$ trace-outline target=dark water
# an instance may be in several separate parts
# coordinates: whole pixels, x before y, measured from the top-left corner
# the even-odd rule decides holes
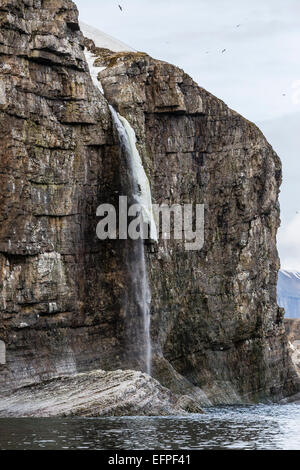
[[[127,450],[153,449],[157,450],[166,449],[272,449],[300,450],[300,405],[265,405],[241,407],[222,407],[207,409],[205,415],[191,415],[187,417],[157,417],[153,418],[137,417],[84,419],[78,418],[8,419],[0,419],[0,450],[19,449],[102,449],[113,450],[118,449]]]

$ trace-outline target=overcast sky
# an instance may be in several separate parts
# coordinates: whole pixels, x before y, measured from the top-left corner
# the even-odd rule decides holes
[[[300,136],[300,74],[300,0],[106,0],[75,0],[80,12],[81,20],[121,40],[137,50],[145,51],[156,58],[168,61],[181,67],[188,73],[202,86],[226,102],[229,106],[260,126],[283,161],[284,177],[281,200],[282,210],[282,227],[279,237],[279,247],[283,266],[300,269],[300,219],[296,213],[300,208],[300,183],[297,178],[300,172],[300,145],[294,134],[294,128]],[[290,251],[292,236],[294,242],[292,257]],[[289,122],[293,122],[291,130]],[[285,130],[281,132],[283,125]]]

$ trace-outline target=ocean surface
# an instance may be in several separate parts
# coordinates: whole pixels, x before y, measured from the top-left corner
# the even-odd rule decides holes
[[[271,449],[300,450],[300,404],[281,405],[227,406],[206,409],[206,413],[202,415],[191,415],[187,417],[160,417],[84,418],[42,418],[0,419],[0,450],[29,449],[47,449],[58,450],[63,449],[120,450],[167,449],[171,450],[198,449]]]

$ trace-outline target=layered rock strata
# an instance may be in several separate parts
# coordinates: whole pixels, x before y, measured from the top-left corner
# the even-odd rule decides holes
[[[34,385],[21,388],[8,396],[0,398],[0,417],[34,417],[73,416],[87,417],[144,415],[148,416],[165,415],[185,415],[189,412],[202,413],[201,409],[189,396],[177,396],[173,394],[148,375],[134,371],[120,371],[106,372],[97,370],[91,372],[55,378],[45,382],[41,385]]]
[[[136,320],[126,315],[125,303],[133,286],[128,284],[126,256],[128,245],[122,240],[99,241],[96,236],[96,208],[102,203],[118,204],[119,196],[124,194],[124,159],[109,111],[109,103],[127,119],[137,135],[137,144],[152,190],[153,202],[172,204],[205,204],[204,247],[197,251],[186,251],[184,240],[159,240],[158,244],[147,244],[147,263],[152,292],[151,323],[154,377],[176,394],[191,395],[199,404],[240,403],[278,399],[296,393],[299,388],[287,344],[282,310],[277,307],[276,288],[279,265],[276,240],[279,218],[278,194],[281,181],[281,165],[279,159],[258,128],[199,86],[180,69],[142,53],[110,51],[95,47],[91,39],[84,39],[80,31],[77,9],[70,0],[2,0],[0,6],[0,292],[0,393],[4,395],[21,386],[38,384],[58,377],[98,370],[141,369],[136,352],[140,347],[141,337],[132,337]],[[106,67],[99,75],[105,96],[93,84],[85,58],[84,47],[97,56],[96,66]]]

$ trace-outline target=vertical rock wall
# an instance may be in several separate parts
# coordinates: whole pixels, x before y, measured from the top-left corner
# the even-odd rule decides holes
[[[57,375],[100,367],[106,368],[122,363],[124,319],[122,315],[122,300],[126,293],[126,277],[123,246],[98,241],[96,234],[96,209],[101,202],[114,202],[120,189],[122,168],[121,155],[118,140],[114,132],[107,102],[92,84],[83,52],[83,37],[79,30],[77,9],[71,1],[53,0],[15,1],[1,1],[0,10],[0,217],[0,339],[6,345],[6,364],[0,367],[0,390],[45,379]]]
[[[123,190],[124,160],[108,109],[108,102],[124,115],[135,130],[144,166],[151,181],[154,203],[205,203],[205,245],[200,252],[186,252],[180,241],[160,242],[149,247],[147,257],[152,289],[152,333],[154,352],[154,375],[165,385],[176,391],[193,394],[203,403],[229,403],[282,397],[297,391],[287,346],[281,311],[276,304],[276,286],[279,264],[276,246],[276,234],[279,222],[278,192],[281,180],[281,163],[258,129],[197,85],[181,70],[140,53],[118,54],[97,50],[99,64],[108,67],[100,75],[106,99],[94,88],[83,53],[84,41],[78,25],[78,12],[71,1],[53,0],[2,0],[0,6],[0,335],[6,353],[0,365],[0,392],[28,383],[38,382],[54,376],[99,368],[140,367],[129,351],[124,302],[128,292],[126,264],[126,242],[100,242],[96,237],[96,209],[101,202],[117,204]]]
[[[154,202],[172,204],[205,203],[205,242],[202,251],[186,252],[182,241],[160,241],[157,247],[149,252],[148,259],[152,282],[152,333],[156,351],[156,376],[166,385],[177,391],[191,384],[195,393],[205,392],[207,399],[214,404],[278,398],[295,390],[295,373],[290,360],[283,321],[283,311],[277,307],[276,289],[279,260],[276,245],[276,235],[279,224],[278,194],[281,181],[281,165],[280,160],[257,127],[230,109],[222,102],[198,86],[181,70],[166,63],[154,60],[144,54],[120,53],[107,56],[107,52],[93,49],[99,55],[98,64],[108,67],[99,75],[106,98],[128,119],[137,133],[140,151],[151,180]]]

